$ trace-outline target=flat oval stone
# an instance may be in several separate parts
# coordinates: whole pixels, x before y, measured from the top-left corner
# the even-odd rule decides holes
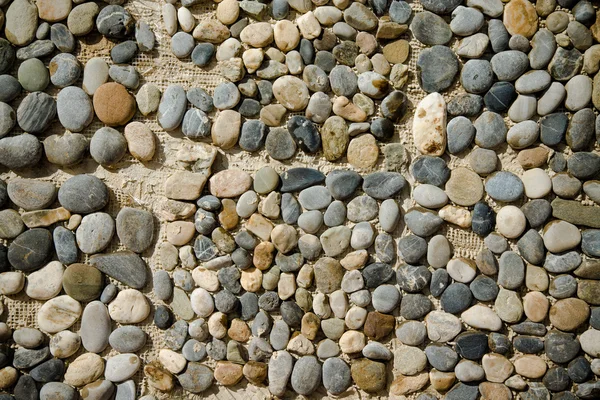
[[[122,326],[113,331],[108,338],[110,346],[114,349],[122,353],[135,353],[144,347],[146,343],[146,335],[144,331],[137,326]]]
[[[94,176],[90,175],[77,175],[65,181],[58,191],[58,199],[61,205],[73,213],[79,213],[86,214],[94,212],[104,208],[108,202],[109,198],[108,188],[101,180]]]
[[[71,54],[65,53],[60,53],[51,60],[49,65],[50,75],[50,79],[53,85],[62,88],[72,85],[77,81],[81,73],[81,66],[76,57]]]
[[[439,16],[429,11],[425,11],[415,14],[411,23],[410,28],[414,36],[422,43],[426,45],[443,45],[450,41],[452,37],[452,32],[449,25]]]
[[[519,177],[510,172],[504,171],[500,171],[493,174],[486,180],[485,187],[487,193],[494,199],[499,201],[508,202],[516,201],[518,199],[524,194],[524,187],[522,182]]]
[[[17,108],[17,121],[20,127],[25,131],[31,133],[41,133],[47,128],[56,115],[57,109],[55,100],[47,94],[42,92],[29,93]]]
[[[107,275],[135,289],[140,289],[144,287],[147,281],[148,277],[147,267],[145,262],[135,253],[128,251],[120,251],[115,253],[105,254],[96,254],[90,258],[90,263]]]
[[[7,255],[9,263],[17,270],[28,272],[39,269],[50,257],[52,249],[52,236],[48,230],[40,228],[35,228],[24,232],[17,237],[9,246]]]
[[[106,248],[110,243],[114,234],[115,226],[114,221],[111,216],[105,213],[94,213],[85,216],[76,232],[76,237],[79,248],[86,254],[92,254],[100,252]]]
[[[100,353],[105,349],[109,342],[109,337],[111,330],[111,323],[107,308],[101,301],[93,301],[86,306],[81,317],[82,327],[80,331],[81,340],[84,347],[87,351],[94,353]]]
[[[496,54],[492,57],[491,62],[492,69],[500,81],[511,81],[515,80],[525,72],[529,66],[529,60],[526,54],[515,50],[507,50]]]
[[[117,126],[124,125],[131,120],[135,113],[136,109],[136,103],[134,97],[130,95],[126,88],[118,82],[109,82],[103,84],[97,88],[93,96],[93,100],[94,110],[98,118],[107,125],[112,126]]]
[[[109,314],[113,320],[122,324],[133,324],[138,323],[146,319],[150,312],[150,307],[146,298],[142,293],[134,289],[126,289],[120,291],[117,296],[109,305]]]
[[[170,85],[164,92],[159,105],[157,117],[159,123],[163,129],[170,131],[176,129],[181,123],[185,114],[187,104],[187,100],[185,90],[179,85]]]
[[[37,319],[40,329],[49,333],[55,333],[67,329],[75,323],[79,319],[82,309],[81,304],[69,296],[63,295],[50,300],[43,304],[38,312]]]
[[[141,362],[138,356],[132,353],[126,353],[113,356],[107,360],[104,372],[104,375],[107,380],[114,382],[120,382],[129,379],[136,373],[140,366]]]
[[[108,38],[123,39],[131,34],[135,26],[135,21],[129,13],[122,7],[118,5],[109,5],[101,10],[96,20],[96,26],[99,32]]]
[[[517,97],[517,93],[513,84],[509,82],[502,81],[494,83],[484,97],[484,102],[490,111],[497,113],[501,113],[507,111]]]
[[[151,245],[153,237],[154,223],[152,215],[150,212],[143,210],[126,207],[119,211],[116,220],[116,228],[117,234],[122,244],[129,249],[137,253],[141,253]]]
[[[59,92],[56,103],[58,116],[61,123],[65,128],[72,132],[80,132],[92,122],[94,116],[93,105],[89,98],[88,94],[78,87],[72,86],[65,88]]]
[[[469,119],[463,116],[458,116],[449,121],[447,127],[448,151],[452,154],[456,154],[461,152],[468,148],[474,139],[476,131],[475,127]]]
[[[35,4],[26,0],[18,0],[13,2],[6,11],[6,23],[5,30],[6,38],[13,44],[17,46],[22,46],[26,45],[34,39],[37,28],[37,24],[38,10]]]
[[[56,197],[56,188],[53,183],[31,179],[12,179],[7,186],[7,194],[11,201],[16,205],[28,211],[39,210],[49,207],[54,201]]]
[[[266,138],[265,147],[269,155],[276,160],[285,160],[293,157],[296,151],[296,145],[291,135],[287,129],[279,128],[275,128],[270,130]]]
[[[27,286],[25,290],[26,294],[30,297],[37,300],[47,300],[56,296],[59,294],[62,288],[62,283],[64,268],[60,262],[54,261],[39,270],[28,275],[27,280]]]

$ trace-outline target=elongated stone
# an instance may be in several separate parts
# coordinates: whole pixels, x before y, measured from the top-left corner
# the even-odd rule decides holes
[[[413,136],[415,145],[421,154],[440,156],[444,153],[446,146],[446,105],[442,96],[438,93],[431,93],[422,100],[417,107],[413,121]]]

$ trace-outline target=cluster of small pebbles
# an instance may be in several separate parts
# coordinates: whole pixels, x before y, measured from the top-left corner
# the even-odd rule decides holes
[[[0,180],[0,295],[41,302],[34,326],[0,324],[0,391],[0,400],[152,399],[182,391],[202,395],[215,385],[237,388],[240,383],[262,387],[274,397],[315,394],[458,400],[571,400],[600,398],[600,115],[600,9],[592,0],[419,0],[331,0],[216,1],[212,15],[196,15],[200,0],[160,1],[161,27],[134,19],[123,0],[0,0],[0,164],[5,180]],[[110,187],[93,174],[74,175],[61,184],[16,175],[44,164],[42,158],[60,168],[70,168],[90,156],[99,166],[118,171],[127,153],[143,163],[154,160],[158,142],[146,121],[153,117],[164,132],[183,135],[175,156],[181,169],[166,178],[152,212],[136,206],[109,212]],[[131,64],[141,51],[151,58],[158,42],[152,29],[160,29],[178,62],[219,73],[223,79],[214,89],[170,83],[162,91]],[[78,41],[97,32],[111,44],[110,57],[92,57],[83,66],[76,56]],[[261,169],[250,163],[241,169],[216,162],[217,154],[240,150],[269,162]],[[293,164],[299,152],[351,167],[312,168]],[[478,235],[479,247],[473,253],[455,246],[452,231]],[[149,324],[161,331],[152,358],[141,360]],[[57,118],[63,133],[47,135]],[[158,261],[152,271],[145,262],[150,256]],[[104,126],[87,135],[94,120]],[[0,301],[0,315],[12,312]],[[396,133],[407,125],[413,134]],[[151,289],[154,305],[143,293]]]
[[[76,399],[78,389],[83,399],[105,399],[116,393],[117,399],[135,399],[136,386],[132,378],[140,368],[142,360],[135,354],[146,345],[146,333],[137,324],[146,320],[151,310],[150,302],[140,290],[148,284],[150,274],[146,262],[138,255],[153,245],[154,229],[153,215],[146,210],[127,207],[120,210],[115,218],[105,212],[109,202],[109,188],[94,175],[76,175],[66,181],[58,188],[51,182],[18,178],[0,182],[0,239],[11,242],[8,246],[0,245],[0,293],[4,296],[18,296],[22,293],[26,298],[42,302],[35,318],[37,328],[20,326],[14,330],[4,322],[0,323],[1,342],[0,351],[0,389],[11,389],[15,399]],[[101,355],[109,346],[120,353],[104,359]],[[120,251],[108,251],[116,240],[124,249]],[[77,331],[71,329],[78,321],[81,328]],[[85,255],[89,263],[79,263]],[[0,395],[2,399],[14,398],[9,395]],[[120,289],[108,280],[113,280],[120,285]]]

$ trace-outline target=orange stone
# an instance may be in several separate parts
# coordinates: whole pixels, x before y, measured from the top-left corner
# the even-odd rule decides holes
[[[512,35],[522,35],[529,39],[538,31],[538,16],[534,6],[527,0],[512,0],[505,6],[504,13],[503,22],[506,27],[508,32]]]
[[[136,111],[136,104],[135,99],[127,90],[123,85],[114,82],[110,82],[102,85],[94,92],[93,101],[94,110],[98,118],[105,124],[111,126],[117,126],[124,125],[132,119]]]

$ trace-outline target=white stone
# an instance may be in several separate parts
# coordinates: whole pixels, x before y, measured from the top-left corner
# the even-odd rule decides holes
[[[424,98],[417,106],[413,119],[413,133],[414,143],[420,153],[425,155],[440,156],[445,153],[446,143],[446,104],[441,94],[437,93],[431,93]]]
[[[519,237],[522,234],[526,227],[526,219],[524,213],[516,206],[509,205],[501,208],[497,215],[496,221],[496,225],[498,232],[507,238],[511,239]]]
[[[110,316],[113,320],[122,324],[134,324],[139,323],[146,319],[150,312],[150,306],[145,296],[137,290],[133,289],[126,289],[119,292],[115,299],[108,306]]]
[[[25,277],[23,273],[19,271],[10,271],[1,273],[0,274],[0,294],[7,295],[13,295],[19,293],[23,288],[25,284]]]
[[[581,234],[578,228],[574,225],[568,222],[560,220],[556,220],[549,223],[544,227],[543,234],[543,239],[545,247],[551,252],[558,253],[569,250],[579,245],[581,241]]]
[[[208,291],[202,288],[196,288],[192,293],[190,297],[191,304],[192,308],[196,314],[200,317],[209,317],[214,310],[214,302],[212,297]]]
[[[192,272],[192,277],[195,282],[197,286],[211,292],[218,290],[219,286],[218,276],[216,271],[208,270],[204,268],[200,267],[196,267]]]
[[[49,300],[39,309],[37,317],[39,329],[49,333],[55,333],[66,329],[73,325],[79,318],[82,312],[82,308],[79,302],[67,295],[62,295]]]
[[[474,328],[494,331],[499,331],[502,327],[502,321],[498,315],[491,309],[483,305],[477,305],[473,306],[462,313],[461,317],[464,322]]]
[[[83,386],[95,381],[101,376],[104,371],[104,360],[98,355],[94,353],[84,353],[78,357],[69,364],[64,377],[65,383],[77,387]]]
[[[165,3],[162,8],[162,16],[165,29],[169,36],[173,36],[177,31],[178,26],[177,25],[177,11],[174,5],[169,3]]]
[[[109,73],[109,67],[105,60],[99,57],[95,57],[87,61],[84,67],[82,89],[91,97],[100,86],[108,81]]]
[[[542,169],[538,168],[534,168],[526,171],[522,174],[521,179],[524,185],[525,193],[527,197],[534,199],[542,198],[549,194],[552,188],[552,182],[550,178],[546,172]]]
[[[300,31],[300,32],[305,39],[310,40],[317,38],[321,33],[321,26],[318,20],[312,11],[310,11],[297,18],[296,22]]]
[[[112,357],[107,360],[104,374],[106,379],[112,382],[122,382],[132,377],[138,370],[140,368],[141,362],[138,356],[132,353],[127,353],[121,354]]]
[[[67,358],[76,353],[80,347],[81,343],[81,337],[76,333],[71,331],[65,330],[55,334],[50,340],[49,345],[50,352],[54,357],[59,358]]]
[[[582,334],[579,339],[581,346],[585,353],[591,356],[596,358],[600,357],[600,330],[593,329],[589,329]]]
[[[278,102],[291,111],[300,111],[306,108],[307,105],[310,98],[308,88],[302,80],[293,76],[283,76],[276,79],[273,85],[273,93]]]
[[[161,349],[159,352],[159,360],[165,368],[174,374],[178,374],[185,369],[187,362],[184,356],[169,349]]]
[[[476,266],[474,262],[470,260],[462,258],[454,258],[449,261],[446,266],[447,271],[451,278],[458,282],[464,283],[468,283],[472,281],[476,275]]]
[[[442,311],[432,311],[425,317],[428,338],[433,341],[443,343],[450,341],[460,333],[462,329],[462,325],[458,317]]]
[[[177,18],[180,26],[183,31],[188,33],[193,31],[195,27],[196,23],[195,19],[190,10],[185,7],[180,7],[177,12]]]
[[[365,323],[368,312],[365,308],[360,307],[356,306],[352,306],[346,314],[345,318],[345,322],[346,326],[350,329],[360,329]]]
[[[326,295],[322,293],[317,293],[313,298],[313,305],[312,303],[314,313],[321,319],[328,319],[331,315],[331,310],[328,299]]]
[[[365,335],[361,332],[353,330],[350,330],[343,333],[339,340],[339,344],[340,348],[344,353],[349,354],[357,353],[361,351],[365,347],[366,343]]]
[[[44,267],[39,270],[32,273],[27,277],[27,285],[25,289],[26,294],[31,298],[37,300],[48,300],[58,295],[62,289],[62,281],[64,270],[63,265],[58,261],[52,261]]]
[[[348,301],[345,293],[341,290],[337,290],[330,294],[330,306],[332,311],[336,317],[341,319],[345,318],[348,308]]]

